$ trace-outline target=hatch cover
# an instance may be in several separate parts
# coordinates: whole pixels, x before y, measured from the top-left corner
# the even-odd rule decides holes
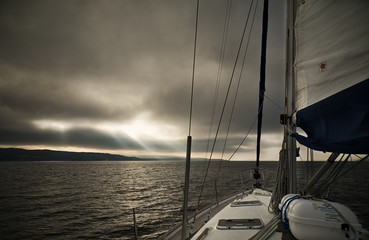
[[[250,206],[254,206],[261,205],[261,202],[258,200],[254,200],[250,201],[236,201],[231,203],[231,207],[235,207]]]
[[[220,219],[218,222],[217,228],[220,229],[259,229],[263,227],[263,222],[260,220],[262,219]]]

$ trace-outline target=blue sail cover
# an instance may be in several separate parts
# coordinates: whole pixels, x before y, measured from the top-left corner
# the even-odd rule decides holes
[[[329,97],[321,101],[303,109],[297,112],[296,117],[296,124],[306,132],[308,137],[301,136],[296,133],[292,135],[302,144],[312,149],[329,152],[346,153],[369,154],[369,79],[366,80]]]
[[[342,1],[330,0],[305,0],[298,6],[295,25],[296,53],[294,65],[296,88],[296,125],[304,130],[307,136],[303,136],[296,133],[292,135],[302,144],[316,150],[341,153],[369,154],[369,16],[368,12],[369,6],[369,0]]]

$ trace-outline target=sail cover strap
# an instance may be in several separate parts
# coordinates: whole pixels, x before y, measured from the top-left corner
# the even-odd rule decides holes
[[[367,79],[355,85],[301,110],[296,113],[296,124],[306,132],[307,138],[296,133],[292,134],[300,143],[310,148],[321,151],[329,152],[344,153],[369,154],[369,79]]]

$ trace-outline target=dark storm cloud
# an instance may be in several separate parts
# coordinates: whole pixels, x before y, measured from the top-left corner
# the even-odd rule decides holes
[[[89,128],[74,128],[64,131],[51,130],[38,128],[24,121],[18,121],[10,123],[3,118],[0,122],[1,123],[0,130],[0,144],[9,145],[40,145],[63,146],[65,147],[70,146],[97,148],[108,149],[120,149],[124,148],[142,150],[141,145],[128,136],[120,134],[121,135],[115,137],[104,132]]]
[[[154,122],[161,122],[176,126],[179,133],[185,135],[187,131],[193,46],[195,3],[180,0],[146,1],[130,1],[110,0],[102,1],[80,0],[74,1],[37,0],[33,1],[0,1],[0,88],[1,144],[33,144],[68,145],[112,149],[142,149],[146,147],[160,151],[183,151],[182,141],[173,140],[169,143],[157,142],[153,139],[143,144],[127,136],[116,137],[93,127],[101,121],[124,124],[147,111]],[[201,1],[200,10],[194,105],[194,131],[200,135],[199,139],[204,139],[207,134],[217,74],[226,1]],[[254,28],[256,36],[251,39],[244,75],[240,87],[231,133],[241,135],[248,130],[257,112],[260,20],[260,5]],[[280,33],[283,9],[273,0],[270,8],[278,11],[276,16],[271,13],[269,51],[267,90],[266,95],[281,105],[284,72],[283,49],[284,39]],[[249,4],[245,1],[233,1],[227,51],[225,55],[218,109],[222,106],[225,93]],[[35,127],[34,122],[39,120],[66,122],[91,122],[86,128],[72,127],[63,133],[52,129],[42,129]],[[264,124],[263,129],[268,132],[278,132],[281,128],[278,123],[280,110],[266,99]],[[234,87],[238,78],[239,66],[236,72]],[[200,140],[199,149],[204,147],[204,142]],[[214,120],[216,124],[219,118],[219,113]],[[230,116],[227,109],[225,120]]]
[[[201,30],[198,38],[199,44],[197,54],[198,58],[196,68],[194,100],[195,101],[194,112],[194,117],[198,125],[198,131],[208,131],[217,75],[218,62],[220,51],[220,42],[214,41],[207,42],[211,37],[203,37]],[[279,22],[271,22],[269,26],[273,29],[268,42],[268,56],[269,56],[267,73],[266,94],[273,102],[266,99],[264,111],[265,116],[263,129],[266,131],[281,132],[281,127],[279,124],[279,115],[284,110],[279,107],[283,105],[284,75],[284,51],[282,46],[284,45],[284,38],[281,33],[277,34],[276,26],[280,29]],[[249,127],[257,113],[260,54],[259,36],[254,36],[249,40],[251,41],[246,59],[246,63],[241,81],[236,107],[236,116],[233,117],[235,133]],[[190,75],[188,78],[159,90],[159,94],[153,96],[148,104],[152,105],[156,103],[155,107],[158,117],[169,118],[176,118],[176,121],[184,121],[184,125],[188,122],[188,108],[190,92]],[[238,31],[227,40],[234,44],[233,49],[227,49],[221,81],[220,95],[218,98],[218,113],[223,105],[225,94],[227,89],[236,55],[235,50],[239,43],[242,27],[241,25],[233,26],[232,31]],[[240,67],[237,66],[233,81],[233,87],[230,95],[232,96],[235,91],[239,75]],[[229,97],[228,103],[225,115],[229,116],[229,107],[233,101],[233,97]],[[253,32],[260,33],[260,23],[256,22],[254,27]],[[220,39],[222,29],[218,29],[217,34],[217,39]],[[272,8],[279,8],[284,7],[277,4]],[[173,99],[182,99],[182,101],[173,101]],[[213,21],[217,16],[211,16]],[[241,61],[243,56],[239,60],[239,66]],[[243,6],[244,11],[247,6]],[[220,119],[218,115],[215,119]]]
[[[29,76],[26,81],[20,79],[12,78],[12,82],[1,84],[0,92],[1,106],[8,108],[11,113],[15,116],[31,119],[56,118],[76,118],[87,117],[98,118],[107,114],[107,109],[102,106],[97,105],[92,101],[83,101],[78,93],[72,91],[64,86],[59,84],[56,82],[38,81],[31,76]]]
[[[164,45],[169,37],[162,34],[163,26],[159,25],[165,21],[165,14],[151,12],[158,9],[152,9],[155,4],[151,2],[139,3],[132,1],[9,1],[2,1],[1,20],[1,43],[2,60],[11,65],[37,71],[50,71],[55,74],[105,74],[113,70],[129,67],[131,59],[124,57],[137,54],[136,49],[139,47],[143,49],[156,49],[152,46]],[[167,4],[169,13],[174,4]],[[175,31],[176,25],[172,23],[171,30]],[[150,35],[151,39],[147,39]]]
[[[172,79],[164,79],[169,75],[179,75],[167,64],[175,62],[178,66],[182,65],[183,57],[188,51],[180,46],[191,40],[187,36],[187,25],[193,16],[188,16],[189,7],[182,2],[165,1],[165,8],[155,8],[155,3],[150,1],[139,3],[131,1],[2,1],[0,20],[0,55],[2,104],[19,112],[24,112],[25,116],[43,113],[51,118],[65,114],[67,119],[82,116],[95,118],[120,117],[128,118],[141,110],[138,102],[132,104],[127,100],[119,99],[131,94],[142,95],[149,91],[155,90],[155,82],[164,80],[164,84]],[[111,98],[111,102],[103,102],[107,98]],[[91,89],[93,94],[87,94]]]
[[[187,24],[192,23],[191,6],[182,1],[162,1],[158,7],[155,1],[88,1],[39,1],[2,1],[1,20],[1,44],[0,49],[2,53],[1,60],[10,65],[27,70],[50,72],[51,74],[67,76],[84,75],[96,75],[103,76],[130,71],[140,63],[141,59],[151,55],[159,61],[166,59],[172,62],[176,54],[183,53],[175,49],[191,41],[190,31]],[[126,78],[125,82],[138,80]]]

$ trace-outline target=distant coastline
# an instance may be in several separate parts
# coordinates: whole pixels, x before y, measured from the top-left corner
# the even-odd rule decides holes
[[[0,162],[9,161],[70,161],[185,161],[185,157],[171,156],[159,156],[148,158],[141,158],[137,157],[127,156],[116,154],[103,153],[91,152],[79,152],[61,151],[45,149],[31,150],[24,149],[20,148],[0,148]],[[200,158],[191,158],[191,161],[205,161],[208,159]],[[212,161],[220,161],[220,159],[212,159]]]
[[[70,152],[66,151],[44,150],[29,150],[18,148],[0,148],[0,161],[149,161],[152,159],[145,159],[115,154],[104,153],[84,152]]]

